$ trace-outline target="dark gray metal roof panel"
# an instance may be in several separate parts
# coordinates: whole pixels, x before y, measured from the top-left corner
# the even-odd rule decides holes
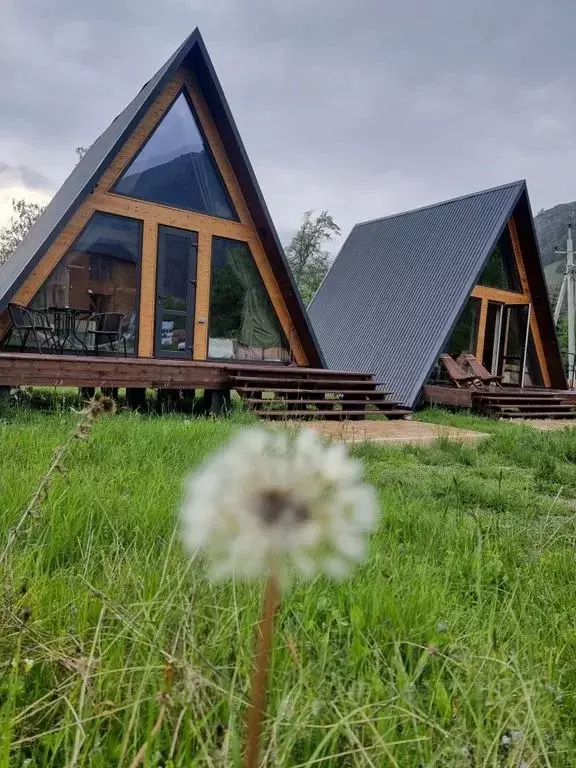
[[[341,369],[370,371],[391,390],[400,403],[413,407],[425,382],[462,310],[466,301],[521,194],[526,191],[525,182],[521,181],[424,208],[356,225],[351,232],[309,307],[309,313],[328,366]]]
[[[311,365],[324,366],[325,362],[266,205],[261,191],[200,32],[197,27],[171,57],[145,85],[133,100],[92,145],[65,181],[19,247],[0,271],[0,311],[5,308],[11,298],[85,197],[95,186],[117,152],[141,119],[168,79],[182,64],[189,64],[194,68],[228,154],[234,166],[249,209],[288,305],[292,319],[302,341]]]

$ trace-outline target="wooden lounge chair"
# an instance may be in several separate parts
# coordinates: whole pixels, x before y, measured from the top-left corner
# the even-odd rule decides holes
[[[468,386],[474,386],[480,383],[478,377],[474,374],[467,371],[447,353],[442,353],[439,358],[439,364],[443,367],[451,382],[459,388],[463,385]]]
[[[481,383],[486,385],[495,384],[497,387],[501,387],[502,376],[494,375],[484,367],[484,366],[472,353],[462,353],[457,359],[457,363],[471,374],[473,374]]]

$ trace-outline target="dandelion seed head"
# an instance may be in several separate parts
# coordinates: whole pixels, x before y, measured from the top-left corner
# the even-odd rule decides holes
[[[325,444],[309,429],[293,434],[256,428],[239,433],[226,447],[206,461],[188,480],[182,514],[184,544],[190,552],[205,551],[211,578],[252,578],[274,571],[286,582],[293,571],[308,579],[322,573],[334,578],[345,577],[354,565],[365,558],[367,533],[375,526],[377,506],[374,490],[363,481],[361,464],[348,456],[345,446],[338,444]]]
[[[90,413],[94,418],[102,414],[114,414],[116,411],[116,404],[113,398],[106,396],[102,396],[97,399],[93,399],[89,402],[88,409]]]

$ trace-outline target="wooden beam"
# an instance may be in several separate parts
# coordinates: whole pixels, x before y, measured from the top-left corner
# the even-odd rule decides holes
[[[523,256],[521,250],[516,226],[513,215],[508,222],[508,228],[523,291],[528,295],[532,308],[530,319],[530,326],[534,343],[536,354],[542,375],[545,387],[551,387],[551,378],[547,360],[544,350],[541,334],[536,315],[525,268]]]
[[[181,209],[99,191],[94,193],[91,197],[90,203],[94,209],[142,220],[150,219],[161,225],[199,232],[208,232],[223,237],[240,240],[245,240],[248,235],[252,233],[252,228],[241,223]]]
[[[507,225],[510,238],[512,244],[513,252],[522,290],[524,294],[530,295],[530,291],[524,261],[519,242],[519,240],[515,223],[513,216],[509,220]]]
[[[210,298],[211,264],[212,237],[210,232],[202,231],[199,236],[197,255],[197,274],[194,334],[194,360],[201,360],[206,359],[208,355],[208,345]]]
[[[155,315],[156,299],[156,273],[158,226],[155,220],[145,219],[143,223],[143,240],[141,264],[140,295],[138,341],[138,357],[150,358],[154,356]]]
[[[480,313],[479,318],[477,336],[477,342],[475,354],[476,358],[481,362],[483,357],[485,340],[485,335],[487,319],[488,303],[488,299],[484,297],[481,301]]]
[[[479,285],[475,285],[470,296],[484,300],[484,299],[505,304],[526,304],[530,303],[530,297],[529,293],[524,293],[512,292],[497,288]]]

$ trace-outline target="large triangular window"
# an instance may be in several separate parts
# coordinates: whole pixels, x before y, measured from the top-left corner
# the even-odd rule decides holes
[[[492,287],[510,291],[518,292],[522,290],[515,260],[513,248],[508,229],[506,228],[496,246],[492,252],[481,276],[477,282],[481,285]]]
[[[183,91],[176,99],[151,136],[114,187],[113,192],[135,198],[228,219],[237,219],[236,213],[206,142],[200,130],[192,108]]]

